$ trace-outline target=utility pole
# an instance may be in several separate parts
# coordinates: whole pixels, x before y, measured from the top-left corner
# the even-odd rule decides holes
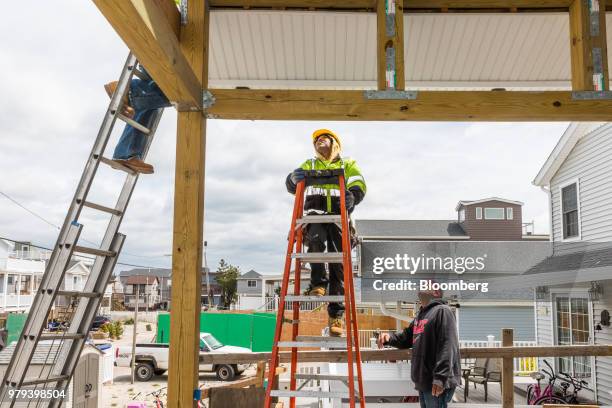
[[[209,269],[207,265],[207,260],[206,256],[207,248],[207,241],[204,241],[204,249],[203,253],[204,257],[204,265],[206,277],[206,285],[208,304],[208,308],[211,309],[213,305],[212,302],[209,277]]]
[[[140,285],[138,283],[136,286],[136,300],[134,312],[134,320],[133,333],[132,348],[131,371],[131,384],[134,384],[135,374],[135,367],[136,347],[136,343],[137,329],[138,319],[139,297],[140,293],[139,289]]]

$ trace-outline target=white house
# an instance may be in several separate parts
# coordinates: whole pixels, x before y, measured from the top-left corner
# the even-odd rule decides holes
[[[41,282],[51,251],[39,248],[30,244],[5,240],[0,240],[0,312],[27,312],[31,306],[33,298]],[[76,258],[71,260],[66,271],[62,288],[66,290],[82,290],[89,274],[93,261],[86,258]],[[60,306],[65,306],[66,300],[58,297],[56,304]]]
[[[539,345],[612,344],[612,328],[610,324],[609,312],[612,306],[612,124],[592,123],[572,123],[565,132],[534,180],[534,184],[542,188],[549,195],[551,227],[552,255],[526,273],[520,281],[525,285],[536,288],[535,293],[536,337]],[[583,395],[603,405],[612,404],[612,360],[608,357],[564,357],[549,359],[557,371],[568,372],[587,381],[591,390]]]

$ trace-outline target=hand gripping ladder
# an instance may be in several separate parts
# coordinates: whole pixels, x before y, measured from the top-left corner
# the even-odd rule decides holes
[[[361,408],[365,408],[365,399],[363,395],[362,372],[352,271],[351,250],[349,231],[349,219],[345,204],[345,178],[343,169],[338,170],[318,170],[306,171],[305,180],[298,183],[296,190],[294,205],[277,316],[276,327],[265,399],[265,408],[271,408],[272,397],[289,397],[291,408],[295,407],[296,397],[319,398],[347,398],[351,408],[355,407],[357,397]],[[299,336],[300,302],[313,302],[311,301],[345,302],[346,337],[342,338],[333,337]],[[300,296],[300,275],[302,263],[343,263],[345,292],[344,296]],[[346,342],[348,376],[317,374],[304,374],[296,373],[299,355],[298,348],[311,347],[337,347]],[[340,224],[342,235],[342,253],[305,253],[303,249],[303,237],[305,226],[313,223],[331,223]],[[340,215],[304,215],[303,210],[306,186],[337,183],[340,191]],[[279,347],[290,347],[290,390],[274,390],[274,381],[281,357],[279,353]],[[347,384],[349,392],[324,392],[296,389],[297,379],[309,381],[316,380],[328,380],[341,381]],[[292,302],[293,313],[291,322],[292,326],[291,341],[280,341],[283,327],[285,308],[285,302]],[[287,295],[290,278],[291,261],[295,259],[294,280],[294,295]],[[355,389],[356,381],[358,385],[358,394]],[[354,363],[356,363],[356,377],[354,371]]]
[[[0,402],[2,407],[13,407],[17,399],[11,390],[22,389],[46,390],[56,395],[66,390],[78,361],[79,357],[125,239],[118,231],[138,178],[138,173],[125,166],[119,165],[103,155],[117,118],[148,135],[144,156],[148,150],[162,114],[162,108],[152,117],[150,129],[121,114],[122,99],[128,90],[133,74],[146,79],[146,74],[137,68],[138,63],[135,57],[130,53],[121,73],[115,93],[112,97],[58,238],[32,305],[22,332],[14,350],[0,387]],[[127,175],[114,208],[103,206],[86,200],[100,163],[124,171]],[[83,226],[78,220],[84,206],[110,215],[110,219],[99,248],[80,246],[79,239]],[[66,269],[73,254],[88,254],[96,257],[83,291],[69,291],[60,289]],[[69,326],[64,332],[44,332],[51,311],[57,296],[63,296],[76,306],[69,317]],[[60,407],[64,398],[45,398],[35,401],[29,400],[28,406]],[[31,362],[44,363],[45,367],[42,372],[27,373]]]

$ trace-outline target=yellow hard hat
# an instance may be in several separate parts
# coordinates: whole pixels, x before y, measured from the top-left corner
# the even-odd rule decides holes
[[[339,147],[341,147],[341,140],[339,136],[332,131],[328,129],[319,129],[314,131],[312,135],[312,140],[314,144],[318,137],[324,135],[328,135],[332,137],[334,141],[338,144]]]

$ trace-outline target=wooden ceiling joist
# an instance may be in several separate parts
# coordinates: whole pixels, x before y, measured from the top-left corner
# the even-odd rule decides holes
[[[490,11],[499,10],[504,12],[519,11],[568,10],[572,0],[513,0],[509,1],[497,0],[403,0],[403,7],[406,11],[435,10],[447,12],[458,10],[486,10]],[[377,0],[372,0],[209,0],[211,8],[279,9],[334,10],[376,10]]]
[[[216,101],[207,111],[208,117],[224,119],[271,120],[341,120],[364,121],[612,121],[612,100],[573,100],[572,92],[566,91],[419,91],[416,95],[416,99],[367,99],[362,91],[292,90],[278,90],[210,89]]]
[[[174,2],[170,0],[92,0],[140,62],[149,72],[169,99],[177,104],[178,110],[187,110],[200,109],[202,101],[202,83],[198,79],[182,51],[177,33],[180,33],[180,18]]]

